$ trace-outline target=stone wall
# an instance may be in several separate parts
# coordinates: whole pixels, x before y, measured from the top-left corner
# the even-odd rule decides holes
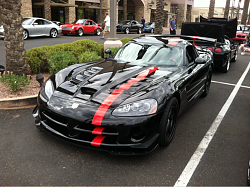
[[[21,10],[21,14],[23,18],[27,17],[31,17],[33,16],[32,11],[32,1],[30,0],[21,0],[22,5]]]
[[[65,23],[73,23],[76,19],[76,8],[74,7],[65,7]],[[68,3],[71,4],[75,5],[75,0],[68,0]]]
[[[140,23],[143,16],[146,22],[150,22],[151,9],[150,9],[146,6],[136,6],[135,9],[135,20],[139,22]]]
[[[177,17],[176,18],[177,22],[177,26],[183,23],[184,20],[186,20],[187,6],[186,4],[178,4],[179,11]]]

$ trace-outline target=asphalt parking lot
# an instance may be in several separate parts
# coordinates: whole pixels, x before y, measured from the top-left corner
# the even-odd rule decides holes
[[[35,185],[54,186],[70,185],[75,186],[104,186],[146,185],[151,186],[178,186],[182,185],[195,186],[242,186],[247,185],[247,173],[249,158],[250,109],[249,105],[250,77],[249,69],[250,63],[250,54],[239,56],[236,62],[231,64],[229,72],[226,74],[214,71],[209,95],[205,98],[201,98],[178,118],[178,127],[173,142],[166,148],[160,147],[150,154],[142,156],[113,156],[107,153],[86,149],[66,143],[47,134],[38,132],[35,126],[32,114],[32,109],[12,110],[0,110],[0,164],[0,186],[31,186]]]

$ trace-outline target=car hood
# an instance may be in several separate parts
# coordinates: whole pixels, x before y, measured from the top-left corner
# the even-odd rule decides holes
[[[68,74],[65,79],[61,76],[63,75],[59,73],[51,77],[52,82],[54,82],[54,85],[58,85],[53,94],[53,97],[51,97],[50,102],[56,97],[62,98],[66,100],[76,99],[91,106],[95,105],[100,106],[107,97],[111,94],[118,90],[123,89],[122,93],[110,107],[117,107],[121,103],[127,99],[131,97],[135,98],[147,94],[151,91],[155,89],[162,81],[167,79],[171,77],[182,70],[178,67],[167,67],[145,66],[140,66],[134,65],[130,63],[118,62],[107,60],[103,60],[98,63],[87,67],[70,76],[70,78]],[[136,78],[144,72],[149,71],[150,68],[151,73],[147,76],[131,84],[127,84],[127,83],[138,79],[134,79]],[[57,83],[60,79],[63,80],[67,79],[61,83]]]
[[[216,24],[204,22],[191,22],[187,23],[183,23],[182,26],[181,35],[195,36],[199,36],[212,38],[216,38],[218,42],[223,42],[224,40],[225,30],[223,26],[223,25]]]
[[[79,24],[64,24],[63,27],[67,27],[78,26],[83,26]]]
[[[225,31],[225,35],[226,35],[230,38],[234,38],[236,36],[237,26],[237,18],[229,20],[228,20],[225,18],[213,18],[207,19],[201,16],[200,17],[200,22],[204,23],[204,22],[217,24],[225,26],[224,27]]]

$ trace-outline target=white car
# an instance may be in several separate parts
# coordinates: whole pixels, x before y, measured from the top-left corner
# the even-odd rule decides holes
[[[58,34],[59,34],[62,32],[62,28],[56,24],[43,18],[29,17],[28,18],[24,18],[23,21],[22,25],[24,29],[23,31],[24,39],[26,39],[29,37],[48,36],[53,37],[51,38],[56,38]],[[0,37],[4,37],[3,33],[4,31],[4,29],[2,25],[0,28]]]

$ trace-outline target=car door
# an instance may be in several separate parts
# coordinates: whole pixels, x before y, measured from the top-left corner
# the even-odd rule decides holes
[[[132,21],[131,24],[131,31],[137,31],[138,27],[136,21]]]
[[[50,21],[44,20],[44,26],[45,30],[44,34],[49,35],[50,35],[50,32],[53,27],[53,25]]]
[[[31,26],[29,30],[29,35],[32,36],[41,36],[45,34],[45,30],[44,21],[43,19],[36,19]]]
[[[198,56],[198,54],[196,50],[193,45],[188,45],[186,48],[186,57],[188,66],[187,67],[187,71],[189,75],[188,77],[189,77],[187,81],[188,81],[188,84],[186,84],[186,88],[187,100],[190,101],[196,98],[197,94],[198,93],[200,92],[205,82],[205,78],[206,74],[205,69],[204,70],[205,66],[204,64],[197,64],[196,65],[195,60]]]
[[[88,21],[90,20],[86,21],[86,23],[84,28],[84,32],[87,33],[91,33],[92,28],[93,24],[92,26],[92,21]]]

